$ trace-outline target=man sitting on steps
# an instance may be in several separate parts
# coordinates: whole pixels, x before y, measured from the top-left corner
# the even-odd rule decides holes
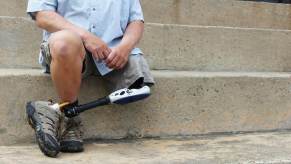
[[[139,87],[143,85],[153,85],[154,81],[152,77],[147,63],[142,54],[141,50],[135,47],[139,40],[141,39],[144,28],[142,9],[139,0],[29,0],[27,10],[30,16],[35,20],[38,27],[44,29],[43,38],[39,60],[40,64],[44,67],[46,73],[50,73],[53,82],[61,102],[71,102],[64,109],[74,106],[78,104],[78,96],[82,78],[86,77],[93,74],[102,76],[112,91],[124,88],[132,88]],[[60,151],[65,152],[79,152],[83,151],[83,146],[81,126],[81,119],[77,117],[71,119],[65,118],[65,130],[60,133],[60,121],[63,116],[61,112],[52,110],[50,106],[52,102],[40,101],[36,101],[27,103],[27,113],[30,123],[35,130],[36,138],[40,148],[44,154],[51,157],[55,157]]]

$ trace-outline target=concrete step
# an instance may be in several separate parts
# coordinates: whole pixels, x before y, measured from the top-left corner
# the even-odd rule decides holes
[[[171,24],[203,25],[220,26],[243,27],[271,28],[290,29],[291,27],[290,23],[291,19],[290,15],[291,9],[291,5],[281,4],[259,3],[255,2],[232,0],[143,0],[141,1],[147,23],[148,22]],[[26,16],[25,12],[27,0],[0,0],[0,6],[2,6],[0,13],[1,16]]]
[[[291,5],[284,4],[264,3],[234,0],[142,0],[141,2],[144,10],[144,14],[147,22],[157,23],[174,24],[196,25],[217,26],[243,27],[262,28],[289,29],[291,29],[291,23],[290,25],[291,17],[290,18],[291,10]]]
[[[134,163],[145,164],[165,164],[180,163],[187,164],[191,163],[206,164],[238,163],[243,164],[271,163],[276,164],[291,163],[290,152],[291,154],[291,136],[290,132],[274,132],[270,133],[259,133],[249,134],[227,135],[203,136],[184,138],[152,139],[124,140],[103,140],[91,142],[87,142],[85,145],[85,152],[77,154],[72,154],[60,153],[57,159],[49,158],[45,157],[39,150],[38,146],[34,144],[7,146],[0,146],[0,164],[12,164],[16,163],[25,164],[40,164],[44,163],[51,164],[65,164],[70,163],[75,164],[79,163],[98,164],[109,164],[113,163],[124,164]]]
[[[152,90],[153,94],[150,98],[142,102],[137,103],[124,106],[110,106],[87,112],[82,115],[85,126],[85,138],[117,139],[128,137],[157,137],[180,136],[226,132],[251,131],[262,131],[278,129],[287,129],[291,128],[291,124],[290,120],[291,114],[290,88],[291,82],[291,74],[287,73],[236,73],[220,72],[214,73],[208,72],[162,71],[152,71],[157,83]],[[25,143],[33,141],[33,132],[25,121],[25,102],[32,100],[45,100],[56,97],[50,78],[39,71],[41,70],[34,70],[0,69],[0,76],[0,145],[8,145],[18,143]],[[81,102],[87,102],[108,94],[103,87],[105,83],[99,78],[93,77],[84,81],[79,98]]]
[[[145,34],[140,46],[144,51],[152,69],[188,70],[207,71],[264,71],[275,72],[291,71],[291,58],[290,54],[291,36],[291,30],[285,30],[264,29],[242,28],[236,28],[209,26],[193,26],[171,25],[148,23],[150,24],[146,24]],[[41,41],[41,31],[36,28],[32,22],[24,18],[16,18],[0,17],[0,68],[38,68],[39,64],[37,62],[39,50],[39,45]]]
[[[200,71],[274,71],[280,72],[291,71],[290,55],[291,35],[291,30],[285,30],[260,29],[246,28],[234,28],[210,26],[188,26],[176,25],[154,24],[147,24],[146,31],[141,46],[148,55],[148,59],[153,69],[193,70]]]
[[[27,16],[26,12],[26,8],[28,0],[0,0],[0,4],[1,8],[0,12],[0,16],[5,16],[22,17]]]
[[[24,18],[5,17],[1,17],[0,20],[0,67],[13,68],[23,68],[27,67],[32,68],[39,68],[38,59],[39,50],[39,46],[41,42],[41,36],[42,38],[41,32],[33,23],[30,19]]]

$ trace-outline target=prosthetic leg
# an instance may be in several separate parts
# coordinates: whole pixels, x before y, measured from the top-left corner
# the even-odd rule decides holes
[[[99,99],[82,105],[77,106],[64,110],[63,111],[63,107],[64,107],[70,103],[55,104],[51,107],[56,110],[61,110],[65,115],[67,117],[71,118],[76,116],[85,111],[101,106],[112,104],[119,104],[121,105],[130,103],[138,101],[146,98],[150,96],[150,87],[146,86],[144,86],[138,89],[127,89],[127,88],[116,91],[110,94],[110,95]]]

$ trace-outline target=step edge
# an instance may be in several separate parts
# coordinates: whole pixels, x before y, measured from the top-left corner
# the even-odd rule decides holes
[[[291,78],[291,72],[214,72],[194,71],[187,71],[167,70],[151,70],[152,74],[156,77],[170,78],[175,77],[180,78],[187,77],[200,78],[225,77],[244,77],[265,78]],[[42,69],[13,69],[8,68],[8,69],[4,68],[0,68],[0,77],[15,76],[21,76],[25,75],[32,76],[47,76],[47,74],[44,74]]]
[[[257,31],[276,32],[291,32],[291,29],[275,28],[277,29],[271,28],[262,28],[248,27],[244,27],[226,26],[220,26],[202,25],[196,25],[178,24],[159,23],[150,22],[146,22],[145,25],[150,26],[162,27],[175,28],[179,28],[204,29],[223,29],[228,30],[226,29],[233,30],[252,31]],[[24,17],[3,16],[2,16],[0,16],[0,19],[4,18],[5,19],[18,20],[16,19],[33,23],[34,22],[32,19]]]

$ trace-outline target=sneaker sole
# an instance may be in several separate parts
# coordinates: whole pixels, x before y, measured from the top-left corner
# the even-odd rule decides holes
[[[60,144],[61,150],[60,150],[61,152],[70,153],[76,153],[83,152],[84,150],[83,143],[79,141],[61,141]]]
[[[43,133],[43,131],[37,129],[37,121],[35,117],[34,116],[35,111],[36,111],[32,104],[32,102],[28,102],[26,106],[26,108],[27,120],[30,125],[35,131],[36,139],[39,147],[42,152],[46,155],[50,157],[56,157],[57,155],[60,151],[60,147],[58,143],[54,138],[47,134]],[[45,138],[50,138],[51,142],[54,145],[49,145],[45,142]]]

